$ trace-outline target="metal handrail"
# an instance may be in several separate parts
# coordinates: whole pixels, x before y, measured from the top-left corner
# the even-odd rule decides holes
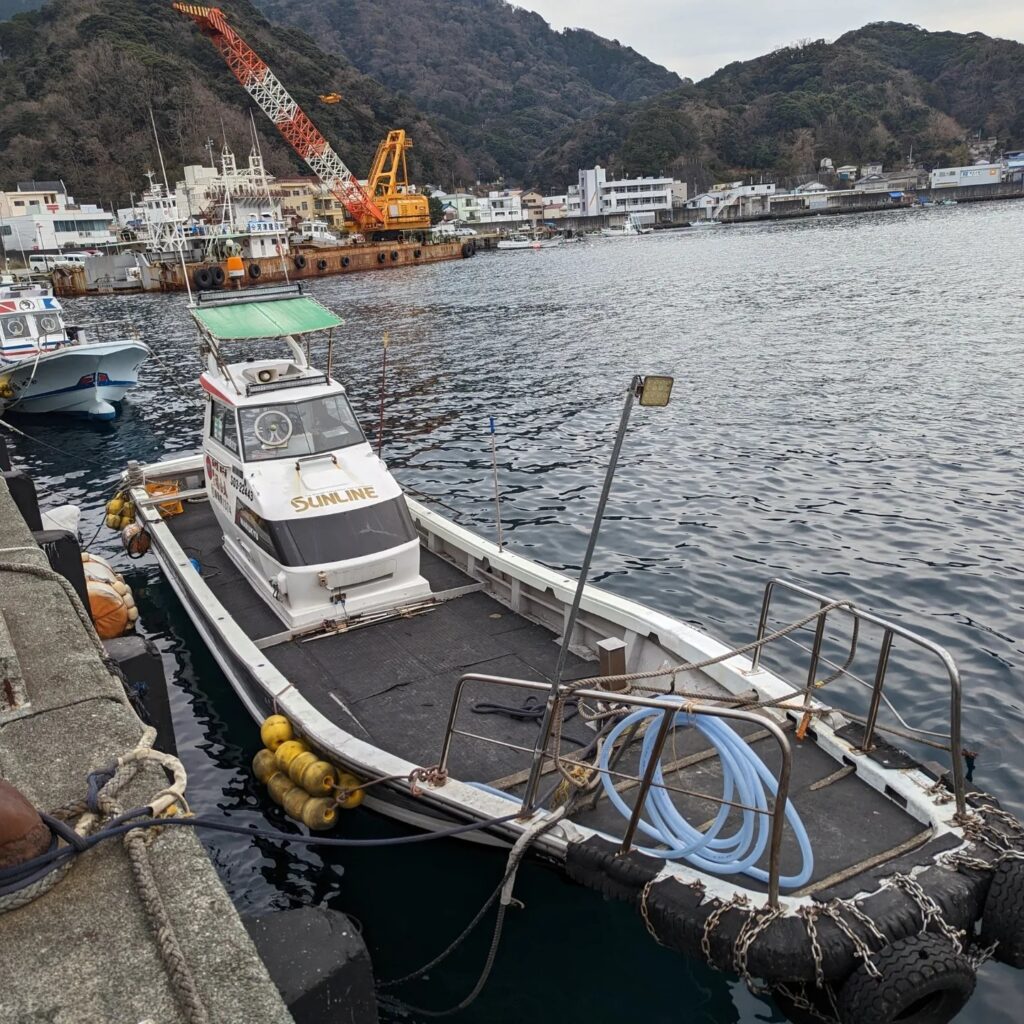
[[[722,707],[599,689],[574,687],[568,695],[578,699],[633,707],[663,710],[663,714],[647,768],[639,783],[639,789],[630,820],[619,851],[620,855],[629,853],[663,748],[678,712],[734,719],[751,723],[768,730],[779,745],[782,759],[777,788],[770,813],[772,817],[769,853],[768,899],[772,907],[778,907],[781,850],[791,775],[792,751],[788,738],[782,728],[768,716],[736,708]],[[549,716],[533,751],[495,739],[455,729],[466,685],[473,682],[551,693],[555,688],[551,683],[466,672],[458,681],[453,697],[439,761],[439,771],[446,772],[454,735],[460,735],[532,753],[530,777],[521,805],[521,816],[526,817],[533,813],[544,760],[549,757],[548,748],[554,725],[554,716]],[[708,796],[710,800],[721,803],[721,799]]]
[[[818,614],[808,673],[808,688],[813,686],[817,672],[825,629],[825,622],[830,611],[842,612],[857,620],[881,627],[884,631],[877,664],[861,750],[866,753],[873,749],[873,739],[894,637],[899,637],[934,654],[946,670],[950,687],[950,747],[952,780],[958,818],[966,815],[966,797],[963,765],[960,758],[962,749],[961,720],[962,685],[958,669],[950,653],[942,646],[898,624],[857,607],[851,602],[836,603],[822,594],[783,578],[774,578],[766,584],[756,636],[758,642],[764,637],[768,622],[772,597],[777,589],[783,589],[818,602],[822,609]],[[753,655],[752,670],[758,671],[763,647],[758,645]]]

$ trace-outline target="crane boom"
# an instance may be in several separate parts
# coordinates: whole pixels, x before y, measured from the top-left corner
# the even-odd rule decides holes
[[[217,47],[232,72],[293,148],[329,190],[343,205],[360,228],[372,229],[386,226],[385,215],[268,66],[228,24],[225,15],[220,9],[184,3],[174,3],[173,8],[193,19],[199,28]]]

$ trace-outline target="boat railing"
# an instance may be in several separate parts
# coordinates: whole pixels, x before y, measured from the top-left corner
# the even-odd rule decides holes
[[[768,633],[773,599],[778,592],[784,591],[817,603],[820,611],[806,628],[813,626],[813,641],[809,648],[786,635],[775,639],[775,644],[787,639],[809,655],[805,692],[808,696],[815,685],[822,665],[833,668],[835,678],[845,675],[871,690],[860,750],[864,754],[873,750],[878,717],[882,700],[898,718],[898,712],[883,692],[895,640],[899,639],[926,651],[938,660],[948,680],[950,700],[949,721],[949,750],[951,758],[951,778],[958,818],[966,814],[965,780],[962,759],[962,687],[959,671],[950,653],[941,645],[896,623],[858,607],[852,601],[836,601],[805,586],[782,578],[773,578],[765,586],[752,661],[752,671],[759,669],[764,651],[771,643],[761,643]],[[882,637],[872,682],[862,679],[849,669],[857,649],[859,627],[863,622],[882,629]],[[822,650],[826,635],[826,625],[830,616],[844,616],[853,620],[854,628],[850,642],[850,653],[844,663],[838,665],[824,657]],[[900,719],[911,733],[929,735],[927,730],[917,729]]]
[[[770,716],[743,709],[682,700],[678,697],[648,695],[563,683],[558,689],[548,682],[468,673],[460,677],[454,692],[438,767],[441,772],[447,772],[453,742],[456,736],[519,751],[530,758],[530,771],[523,778],[527,785],[521,800],[521,814],[525,819],[535,811],[544,762],[550,761],[561,769],[577,769],[588,772],[599,771],[635,785],[637,790],[634,806],[619,848],[621,856],[635,848],[633,841],[652,787],[692,795],[687,791],[655,778],[668,737],[677,726],[677,713],[731,719],[752,724],[767,731],[779,747],[781,758],[776,790],[768,808],[744,807],[740,809],[771,815],[771,828],[769,846],[768,893],[770,905],[778,906],[781,850],[791,775],[792,749],[784,729]],[[546,724],[533,748],[459,728],[459,716],[465,692],[471,684],[493,687],[508,687],[544,694],[549,703],[570,698],[606,708],[612,706],[624,716],[633,710],[650,709],[662,711],[654,743],[642,775],[618,770],[616,759],[605,769],[580,760],[572,753],[562,754],[562,714],[545,715]],[[720,805],[731,802],[722,797],[701,793],[702,798]],[[553,739],[557,753],[550,751]]]
[[[122,340],[126,338],[141,340],[142,336],[139,328],[134,322],[121,320],[105,320],[82,323],[68,324],[66,329],[76,331],[80,343],[88,343],[104,341]]]

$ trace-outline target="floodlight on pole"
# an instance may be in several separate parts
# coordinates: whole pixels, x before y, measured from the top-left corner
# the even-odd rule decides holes
[[[542,720],[540,733],[523,799],[523,814],[532,813],[550,735],[556,702],[560,694],[562,677],[599,533],[634,402],[638,401],[643,407],[660,408],[669,404],[673,382],[673,377],[634,375],[627,389],[621,417],[602,488],[569,615],[565,625],[550,692]]]

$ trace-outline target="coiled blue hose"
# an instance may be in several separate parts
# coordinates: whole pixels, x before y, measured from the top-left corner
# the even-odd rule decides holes
[[[675,726],[695,727],[707,737],[720,755],[723,777],[722,799],[754,809],[742,810],[740,826],[731,836],[719,835],[733,808],[723,802],[711,826],[703,833],[694,828],[675,807],[665,787],[661,761],[654,766],[653,779],[637,829],[664,845],[667,849],[640,847],[641,852],[664,859],[685,859],[699,869],[719,876],[742,873],[762,882],[768,882],[768,872],[755,866],[765,852],[770,836],[771,822],[766,791],[776,796],[777,780],[753,750],[723,719],[681,711],[675,712]],[[644,775],[649,765],[663,715],[672,713],[656,709],[641,709],[624,718],[610,731],[599,758],[601,780],[608,798],[627,819],[633,812],[615,788],[608,762],[618,736],[631,727],[649,721],[641,748],[638,775]],[[804,885],[813,873],[813,853],[808,835],[792,802],[787,800],[785,816],[797,840],[802,860],[799,874],[779,877],[780,887],[795,888]]]

